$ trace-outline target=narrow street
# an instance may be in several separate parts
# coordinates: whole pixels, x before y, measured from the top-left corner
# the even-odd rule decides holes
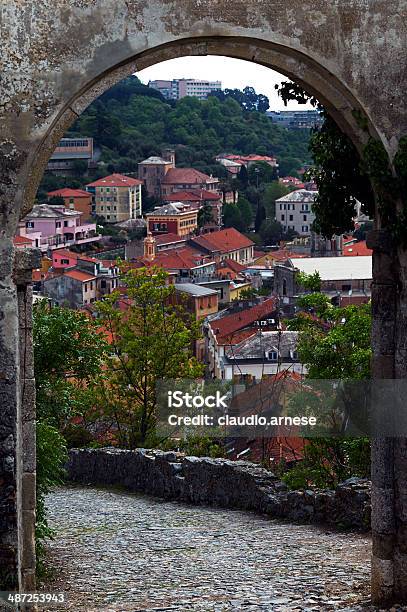
[[[349,610],[366,610],[369,590],[370,554],[369,537],[356,534],[339,533],[312,526],[294,525],[244,512],[184,505],[143,496],[102,489],[73,487],[57,489],[48,498],[51,522],[57,534],[50,546],[50,559],[55,575],[47,591],[67,591],[68,601],[66,607],[53,609],[83,611],[173,611],[182,612],[271,611],[275,612]]]

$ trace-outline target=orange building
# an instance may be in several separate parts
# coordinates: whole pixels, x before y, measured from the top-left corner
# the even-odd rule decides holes
[[[83,213],[85,221],[91,219],[92,207],[92,194],[80,189],[63,188],[63,189],[53,191],[47,193],[48,199],[55,197],[61,197],[64,199],[65,207],[72,210],[76,210]]]

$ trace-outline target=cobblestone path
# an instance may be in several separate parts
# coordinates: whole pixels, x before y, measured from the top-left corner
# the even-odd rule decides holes
[[[275,612],[349,610],[365,610],[368,599],[370,541],[363,535],[334,533],[317,527],[290,524],[245,512],[203,507],[194,507],[137,495],[102,489],[73,487],[58,489],[50,495],[48,501],[52,525],[57,531],[56,539],[51,545],[50,560],[56,569],[56,576],[49,588],[68,591],[69,602],[62,610],[87,611],[106,611],[248,612],[271,611]]]

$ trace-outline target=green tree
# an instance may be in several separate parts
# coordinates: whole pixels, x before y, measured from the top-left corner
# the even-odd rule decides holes
[[[66,443],[63,435],[73,416],[84,413],[92,398],[88,387],[94,377],[98,375],[106,348],[106,343],[100,335],[95,322],[82,313],[58,307],[50,308],[45,304],[40,302],[35,305],[33,313],[33,336],[36,391],[37,423],[37,493],[36,526],[37,569],[40,574],[44,572],[44,539],[53,536],[48,524],[45,503],[45,497],[52,487],[60,483],[63,475],[63,466],[66,460]]]
[[[370,364],[372,355],[371,342],[371,305],[351,306],[343,308],[333,307],[325,295],[316,292],[301,298],[300,305],[306,311],[297,315],[295,319],[287,322],[288,329],[300,329],[298,347],[300,360],[307,368],[307,378],[311,380],[342,380],[346,390],[346,381],[357,379],[364,380],[370,378]],[[297,463],[295,467],[284,475],[284,479],[291,488],[302,488],[312,485],[322,487],[335,487],[340,481],[353,476],[369,477],[370,469],[370,445],[367,437],[322,437],[307,439],[303,461]],[[311,391],[299,400],[303,411],[306,404],[313,405],[320,401],[318,394]],[[359,415],[354,412],[356,403],[351,400],[349,413],[357,419]],[[317,318],[308,316],[308,312],[316,314]],[[298,398],[292,397],[293,406]]]
[[[240,196],[238,200],[237,206],[240,212],[242,222],[242,226],[247,230],[251,227],[253,219],[253,211],[251,206],[248,200],[244,197]]]
[[[278,222],[270,219],[265,219],[262,224],[259,231],[261,237],[264,245],[273,245],[278,243],[282,238],[284,234],[284,230],[282,225]]]
[[[368,171],[356,148],[348,136],[344,134],[332,118],[314,97],[308,94],[299,86],[291,82],[283,82],[280,86],[276,86],[284,102],[295,100],[302,104],[309,102],[315,107],[319,108],[324,117],[324,122],[322,128],[313,131],[310,140],[310,152],[314,161],[314,166],[308,173],[307,178],[315,180],[318,188],[318,194],[313,205],[313,210],[316,215],[314,229],[325,236],[330,237],[334,234],[340,234],[353,229],[353,220],[357,200],[362,204],[362,212],[372,217],[374,213],[374,196]],[[388,167],[384,167],[381,171],[386,172]]]
[[[266,162],[262,161],[250,165],[248,172],[248,177],[251,184],[255,186],[260,185],[266,183],[270,183],[276,180],[277,176],[276,169]]]
[[[321,288],[321,278],[319,273],[320,272],[316,271],[311,274],[307,274],[299,271],[296,275],[296,282],[307,291],[316,292],[320,292]]]
[[[37,402],[37,415],[39,420],[49,423],[63,433],[72,417],[83,413],[84,403],[91,401],[91,392],[89,388],[93,380],[99,375],[108,347],[104,337],[99,328],[99,324],[82,312],[59,307],[49,308],[46,304],[39,302],[34,309],[33,328],[33,337]]]
[[[65,201],[63,197],[61,196],[53,196],[47,200],[49,205],[58,206],[65,206]]]
[[[198,227],[201,228],[207,224],[208,224],[214,221],[212,208],[210,205],[206,204],[199,210],[198,215]]]
[[[242,215],[240,210],[236,204],[225,204],[223,207],[223,223],[226,228],[233,227],[239,231],[244,231],[245,229],[244,224],[242,219]]]
[[[97,305],[101,321],[111,335],[112,341],[112,350],[103,386],[98,391],[103,407],[103,417],[112,419],[116,426],[120,445],[132,449],[149,441],[155,443],[155,429],[157,401],[157,382],[161,380],[174,380],[182,378],[195,378],[203,374],[203,366],[192,356],[191,347],[199,335],[199,327],[182,305],[176,303],[174,286],[168,283],[168,275],[160,269],[132,269],[124,273],[123,278],[129,302],[128,308],[124,312],[115,306],[119,295],[116,291]]]

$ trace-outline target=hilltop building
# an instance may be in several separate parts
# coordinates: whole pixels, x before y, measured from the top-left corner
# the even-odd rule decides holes
[[[178,100],[187,96],[192,97],[196,97],[202,100],[206,99],[211,92],[216,91],[221,91],[222,87],[221,81],[211,81],[188,78],[182,78],[184,79],[162,80],[157,80],[149,81],[148,86],[157,90],[167,99]]]
[[[76,162],[86,162],[88,169],[94,165],[94,155],[93,138],[86,137],[82,138],[62,138],[50,158],[47,165],[47,170],[55,174],[68,175],[72,174]]]
[[[289,110],[283,111],[267,111],[266,114],[273,122],[281,127],[292,129],[310,129],[321,126],[323,122],[323,117],[320,111],[316,110]]]

